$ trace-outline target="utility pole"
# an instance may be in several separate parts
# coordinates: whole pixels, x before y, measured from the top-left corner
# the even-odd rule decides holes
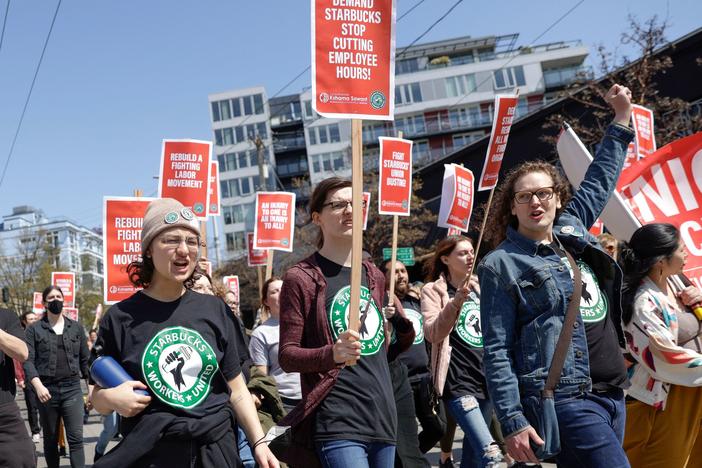
[[[265,177],[265,156],[264,149],[265,151],[265,146],[262,140],[258,134],[254,141],[257,150],[257,154],[259,173],[259,191],[268,191],[267,183]]]

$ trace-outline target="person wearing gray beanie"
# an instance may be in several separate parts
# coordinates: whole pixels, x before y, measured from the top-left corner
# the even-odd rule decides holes
[[[125,438],[116,448],[102,456],[94,466],[100,468],[134,466],[174,467],[198,465],[203,467],[242,466],[236,448],[236,421],[246,433],[258,465],[263,468],[278,468],[278,462],[268,448],[253,401],[244,381],[236,349],[238,338],[227,305],[219,298],[194,292],[186,288],[186,282],[191,281],[199,259],[200,229],[193,212],[175,199],[159,199],[150,203],[145,213],[142,228],[142,260],[130,264],[127,270],[133,285],[145,288],[111,307],[102,321],[96,346],[100,345],[103,355],[114,358],[133,379],[113,388],[94,387],[92,399],[95,409],[104,415],[114,410],[123,417],[121,429]],[[147,396],[134,390],[147,390]]]

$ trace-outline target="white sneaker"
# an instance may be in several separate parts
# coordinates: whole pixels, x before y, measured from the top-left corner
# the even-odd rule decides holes
[[[39,443],[40,441],[40,434],[38,433],[32,435],[32,441],[35,443]]]

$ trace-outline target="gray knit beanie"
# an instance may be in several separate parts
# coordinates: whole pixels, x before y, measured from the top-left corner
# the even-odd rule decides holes
[[[170,198],[160,198],[151,202],[148,206],[144,215],[141,236],[141,245],[142,253],[146,252],[153,239],[162,232],[173,227],[179,227],[189,229],[199,236],[200,232],[199,223],[190,208],[185,207],[177,200]]]

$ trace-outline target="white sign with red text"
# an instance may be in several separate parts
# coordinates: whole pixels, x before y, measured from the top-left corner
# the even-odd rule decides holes
[[[462,232],[467,232],[472,211],[474,188],[474,177],[472,172],[464,167],[454,164],[445,164],[445,169],[443,181],[441,202],[438,221],[438,227],[454,228],[458,229]]]

